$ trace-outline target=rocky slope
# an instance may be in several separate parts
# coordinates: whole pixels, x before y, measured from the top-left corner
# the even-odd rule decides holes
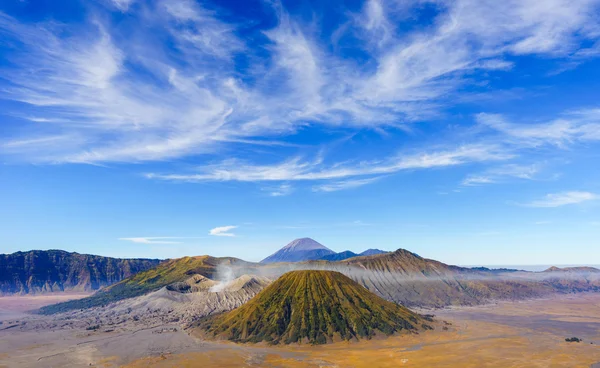
[[[30,294],[52,292],[75,291],[93,291],[120,281],[139,272],[147,270],[158,265],[161,261],[154,259],[122,259],[74,253],[58,250],[43,251],[35,250],[26,252],[18,252],[11,254],[0,254],[0,295],[17,294]]]
[[[42,318],[25,320],[19,329],[30,330],[40,329],[75,328],[86,329],[92,331],[119,331],[143,329],[149,326],[155,326],[167,324],[178,324],[184,327],[189,325],[203,317],[237,308],[252,298],[271,282],[264,277],[245,275],[226,282],[219,282],[211,280],[201,275],[195,274],[184,281],[175,283],[144,295],[114,302],[109,304],[92,308],[71,310],[63,313],[56,314],[51,318]]]
[[[319,344],[340,340],[370,338],[377,334],[389,335],[401,331],[415,331],[425,328],[430,328],[422,317],[399,305],[383,300],[341,273],[329,271],[293,271],[283,275],[249,302],[230,312],[209,318],[198,323],[198,329],[207,332],[205,336],[228,339],[237,342],[259,342],[264,341],[274,344],[283,343],[288,344],[297,342]]]
[[[118,311],[122,313],[128,310],[133,311],[126,316],[132,318],[131,313],[133,313],[133,318],[144,319],[149,314],[169,315],[172,322],[178,322],[186,325],[202,317],[234,309],[242,305],[252,298],[270,283],[270,280],[263,277],[247,275],[243,275],[231,281],[222,283],[211,280],[196,274],[189,282],[194,286],[191,290],[187,288],[180,289],[173,285],[143,296],[126,300],[115,308],[111,308],[113,312]]]
[[[139,273],[101,290],[89,297],[70,301],[41,308],[40,312],[44,314],[50,314],[64,312],[69,310],[102,306],[114,302],[147,294],[173,284],[188,281],[194,274],[210,278],[218,278],[218,267],[240,267],[252,271],[252,264],[235,258],[216,258],[208,256],[199,256],[197,257],[185,257],[166,261],[154,268]]]
[[[312,239],[308,238],[300,238],[291,242],[270,256],[262,260],[261,263],[292,262],[298,262],[319,259],[324,256],[335,254],[335,252]]]

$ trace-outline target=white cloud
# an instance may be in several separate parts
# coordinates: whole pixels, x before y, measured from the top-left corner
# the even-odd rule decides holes
[[[58,141],[64,142],[72,140],[73,137],[69,136],[64,136],[59,135],[55,136],[45,136],[37,138],[32,136],[30,139],[21,140],[17,140],[7,141],[1,144],[0,146],[6,149],[17,148],[28,146],[34,146],[39,147],[48,144],[52,144]]]
[[[135,1],[136,0],[111,0],[112,4],[121,11],[126,12],[129,8]]]
[[[236,160],[227,160],[218,164],[205,166],[200,168],[200,173],[184,174],[160,174],[152,173],[146,174],[146,178],[174,181],[199,182],[214,181],[237,181],[244,182],[318,180],[329,180],[363,176],[389,174],[405,170],[435,168],[463,165],[469,163],[506,160],[514,156],[510,153],[506,152],[502,147],[493,145],[465,145],[453,149],[443,150],[414,154],[400,155],[381,161],[360,162],[352,164],[325,166],[321,157],[311,161],[304,161],[298,157],[274,165],[254,165]]]
[[[214,228],[209,231],[209,234],[215,236],[222,236],[233,237],[236,235],[228,231],[235,229],[239,226],[221,226],[223,227],[218,227]]]
[[[496,183],[504,181],[509,178],[533,180],[540,171],[540,165],[528,165],[508,164],[498,167],[489,169],[480,174],[473,174],[468,176],[462,181],[462,185],[467,186]]]
[[[586,109],[565,114],[559,118],[548,122],[538,123],[523,123],[519,124],[510,122],[503,116],[498,114],[481,114],[477,115],[477,121],[481,124],[500,132],[522,144],[537,146],[546,144],[550,144],[558,146],[565,146],[572,143],[580,141],[593,141],[600,140],[600,109]]]
[[[473,186],[477,185],[486,184],[496,183],[495,179],[493,177],[484,175],[470,175],[462,181],[462,185],[467,186]]]
[[[515,68],[506,58],[516,54],[562,58],[577,53],[584,45],[598,40],[598,1],[538,0],[481,0],[435,1],[439,12],[429,26],[398,32],[396,25],[423,3],[415,0],[402,5],[403,12],[392,11],[395,6],[381,1],[370,0],[340,32],[360,36],[355,49],[367,53],[369,62],[362,63],[335,53],[327,42],[316,37],[320,34],[298,22],[276,3],[277,26],[263,31],[270,42],[251,48],[237,31],[246,25],[225,23],[217,14],[190,0],[156,0],[132,7],[132,0],[112,0],[118,10],[131,12],[130,21],[144,23],[132,35],[130,22],[109,23],[110,16],[96,16],[76,32],[64,32],[63,26],[47,23],[25,24],[0,12],[0,31],[10,42],[21,46],[6,53],[11,64],[0,75],[8,82],[0,98],[27,103],[33,121],[46,120],[49,137],[62,135],[82,137],[66,147],[58,142],[34,149],[12,149],[9,153],[27,161],[89,163],[160,161],[217,151],[224,145],[269,141],[294,132],[307,124],[356,128],[405,127],[409,123],[440,114],[441,108],[453,103],[472,81],[472,73]],[[560,142],[598,135],[595,125],[571,127],[556,123],[547,133],[560,135],[550,138]],[[507,133],[539,141],[539,134],[509,125]],[[15,142],[40,138],[36,127],[22,129]],[[244,57],[249,64],[246,72],[236,68],[237,57]],[[581,52],[579,58],[595,57],[596,53]],[[566,128],[567,134],[549,132]]]
[[[363,186],[374,182],[380,179],[380,177],[376,177],[372,178],[360,179],[355,179],[340,181],[336,181],[325,184],[317,185],[318,186],[313,186],[312,190],[316,192],[332,192],[342,190],[351,189]]]
[[[280,185],[272,187],[263,188],[263,190],[267,191],[269,194],[269,196],[276,197],[286,196],[290,194],[294,191],[294,188],[289,184],[285,183]]]
[[[600,197],[599,195],[593,193],[580,191],[568,191],[570,192],[565,192],[546,195],[543,199],[534,201],[527,204],[527,206],[534,207],[549,208],[554,207],[558,207],[567,205],[576,204],[599,199]]]
[[[0,12],[0,33],[5,33],[23,43],[23,53],[12,56],[19,69],[4,69],[1,76],[9,81],[1,97],[27,103],[35,121],[42,119],[49,123],[43,128],[84,137],[76,146],[70,145],[66,151],[61,143],[19,151],[15,148],[10,153],[24,155],[31,161],[91,163],[102,162],[134,162],[171,159],[191,154],[211,151],[222,142],[244,138],[250,136],[225,123],[232,113],[231,103],[233,83],[228,72],[209,73],[212,68],[208,63],[218,63],[215,57],[224,48],[210,38],[217,39],[229,48],[240,43],[236,40],[228,40],[231,34],[229,27],[211,18],[211,23],[202,19],[187,26],[188,32],[198,32],[204,35],[207,45],[201,45],[175,29],[181,25],[158,7],[156,18],[149,20],[148,27],[161,27],[172,30],[176,45],[182,53],[203,64],[185,70],[150,46],[153,42],[131,45],[116,45],[107,28],[98,23],[81,37],[60,38],[51,25],[26,26]],[[40,128],[35,125],[32,132],[14,140],[27,141]],[[146,76],[136,73],[133,69],[143,69]],[[136,49],[134,54],[129,53],[124,50]]]
[[[181,237],[131,237],[127,238],[120,238],[117,240],[129,241],[134,243],[149,244],[180,244],[183,242],[168,240],[169,239],[181,239]]]
[[[379,48],[387,44],[393,36],[393,27],[386,16],[386,10],[381,1],[377,0],[366,0],[361,16],[355,17],[354,21],[368,34],[362,36],[368,43],[374,45]]]

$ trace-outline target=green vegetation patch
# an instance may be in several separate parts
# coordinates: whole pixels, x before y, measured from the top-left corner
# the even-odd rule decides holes
[[[255,343],[264,341],[273,344],[305,343],[322,344],[339,339],[346,340],[364,338],[369,339],[378,333],[389,335],[402,330],[413,331],[427,325],[422,317],[397,304],[389,302],[377,296],[341,273],[332,271],[294,271],[285,274],[250,301],[236,310],[200,321],[198,326],[213,338],[225,338],[236,342]]]
[[[64,302],[44,307],[38,311],[42,314],[54,314],[79,309],[83,309],[106,305],[113,302],[146,294],[157,290],[167,285],[177,282],[183,281],[195,274],[199,274],[211,278],[216,271],[218,260],[208,256],[201,257],[186,257],[167,261],[149,270],[139,273],[101,290],[89,297],[81,299]]]

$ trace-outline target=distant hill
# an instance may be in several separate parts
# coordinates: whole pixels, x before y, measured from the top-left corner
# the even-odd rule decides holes
[[[348,250],[341,252],[327,255],[320,258],[318,260],[335,261],[340,261],[355,257],[362,256],[369,256],[373,255],[389,253],[389,252],[384,251],[376,249],[369,249],[365,251],[358,254]]]
[[[318,259],[320,260],[333,261],[339,261],[344,260],[350,258],[359,256],[359,255],[351,251],[345,251],[343,252],[326,255]]]
[[[556,272],[573,273],[577,272],[592,273],[600,273],[600,269],[599,269],[592,267],[585,266],[575,267],[565,267],[561,268],[554,266],[552,266],[542,272],[550,273],[548,272]]]
[[[282,248],[270,256],[262,260],[261,263],[292,262],[298,262],[310,260],[316,260],[328,255],[335,254],[335,252],[310,238],[301,238],[293,241]]]
[[[26,252],[18,252],[10,254],[0,254],[0,295],[15,294],[29,294],[70,291],[93,291],[120,281],[139,272],[147,270],[158,265],[161,260],[153,259],[122,259],[66,252],[61,250],[35,250]]]
[[[491,268],[480,266],[478,267],[469,267],[471,270],[478,271],[496,273],[516,272],[521,271],[521,270],[509,268]]]
[[[397,304],[391,303],[377,296],[341,273],[329,271],[292,271],[282,276],[247,303],[232,311],[199,322],[200,329],[206,332],[206,336],[241,342],[257,343],[263,341],[273,344],[305,343],[318,344],[342,340],[370,338],[378,334],[388,335],[401,331],[414,331],[425,328],[430,328],[422,317]]]
[[[377,249],[369,249],[365,251],[364,251],[359,254],[361,256],[368,256],[380,254],[390,253],[390,252]]]

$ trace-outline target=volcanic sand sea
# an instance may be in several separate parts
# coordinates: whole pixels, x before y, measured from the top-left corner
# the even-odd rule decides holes
[[[23,367],[54,366],[69,367],[88,366],[105,367],[366,367],[583,367],[587,368],[600,361],[600,294],[587,293],[562,296],[549,299],[518,302],[502,302],[489,306],[464,307],[435,311],[437,318],[451,323],[444,332],[441,328],[416,335],[399,335],[386,339],[316,346],[298,345],[275,347],[201,341],[181,331],[160,333],[165,326],[156,326],[130,331],[94,332],[71,329],[32,331],[21,331],[17,328],[0,331],[0,367]],[[568,343],[563,339],[573,336],[584,338],[582,343]]]
[[[53,293],[34,295],[12,296],[0,296],[0,321],[18,318],[29,315],[28,311],[34,310],[47,305],[53,304],[75,299],[83,298],[92,294],[93,293],[78,292],[67,292],[65,293]]]

